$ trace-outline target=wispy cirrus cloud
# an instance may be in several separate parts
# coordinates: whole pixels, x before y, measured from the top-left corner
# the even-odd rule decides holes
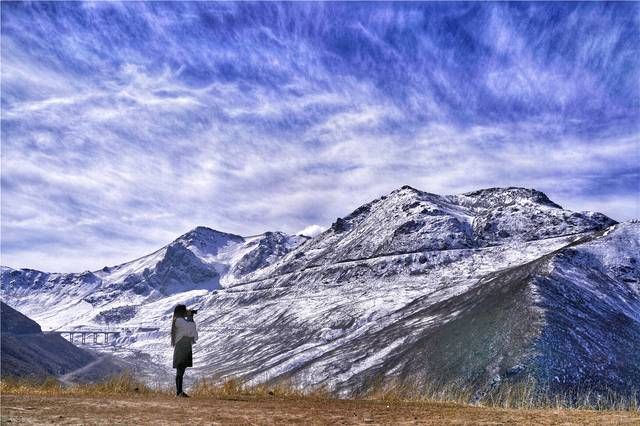
[[[453,193],[485,187],[518,185],[538,188],[568,208],[600,210],[620,220],[640,216],[639,87],[638,4],[526,4],[190,3],[2,3],[2,264],[62,271],[94,269],[145,254],[198,224],[247,235],[270,230],[314,232],[361,204],[406,183],[432,192]]]

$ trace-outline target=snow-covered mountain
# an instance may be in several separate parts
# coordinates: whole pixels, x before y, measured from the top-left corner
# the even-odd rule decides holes
[[[68,326],[113,323],[117,324],[134,317],[137,307],[172,296],[189,293],[205,294],[240,281],[244,275],[269,265],[277,259],[306,241],[309,237],[288,235],[278,232],[270,232],[250,237],[245,237],[221,232],[204,227],[197,227],[166,246],[151,254],[124,264],[81,273],[47,273],[26,269],[18,270],[2,267],[2,296],[12,305],[34,315],[41,324],[53,329]]]
[[[200,340],[195,348],[196,374],[218,377],[234,376],[257,382],[285,379],[304,386],[325,386],[343,395],[359,394],[381,384],[410,385],[414,391],[435,384],[473,387],[480,397],[500,384],[533,379],[542,387],[563,392],[578,388],[629,392],[640,384],[640,222],[618,223],[599,213],[566,211],[538,191],[520,188],[492,188],[459,195],[442,196],[404,187],[362,206],[313,239],[273,232],[245,238],[199,227],[154,253],[129,263],[83,274],[50,274],[28,270],[2,269],[2,298],[40,322],[46,328],[107,324],[123,327],[159,327],[160,331],[141,333],[120,340],[123,347],[149,354],[158,365],[170,366],[171,352],[167,339],[171,313],[176,302],[199,307]]]

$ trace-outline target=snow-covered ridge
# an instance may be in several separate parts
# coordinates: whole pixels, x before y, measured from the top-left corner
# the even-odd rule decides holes
[[[272,266],[252,274],[253,279],[306,268],[315,265],[405,253],[415,253],[424,251],[478,248],[516,242],[532,241],[598,230],[617,223],[601,213],[568,211],[551,202],[542,192],[520,188],[491,189],[451,196],[441,196],[417,190],[409,186],[405,186],[360,207],[344,218],[338,218],[329,229],[285,256]]]
[[[116,318],[119,312],[131,312],[133,307],[173,295],[196,290],[213,291],[237,281],[244,275],[257,269],[267,266],[308,239],[303,236],[292,236],[279,232],[270,232],[245,238],[241,236],[222,232],[204,227],[198,227],[177,238],[166,246],[148,255],[120,265],[107,266],[95,272],[88,271],[81,273],[47,273],[28,269],[16,270],[6,267],[2,268],[2,297],[11,305],[22,309],[50,329],[81,321],[85,324],[100,320],[107,313],[107,317]],[[90,313],[95,313],[94,319],[86,317]]]

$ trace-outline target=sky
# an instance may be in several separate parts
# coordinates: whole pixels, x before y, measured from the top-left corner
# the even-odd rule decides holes
[[[151,3],[1,3],[1,265],[60,272],[93,270],[148,254],[198,225],[246,236],[270,230],[316,233],[363,204],[406,184],[432,193],[453,194],[495,186],[520,186],[540,190],[567,209],[600,211],[620,221],[640,217],[640,3]]]

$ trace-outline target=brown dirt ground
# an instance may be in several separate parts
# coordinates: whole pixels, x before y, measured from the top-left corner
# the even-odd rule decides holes
[[[0,421],[1,425],[26,424],[155,424],[224,424],[245,425],[268,424],[289,425],[294,424],[343,425],[361,424],[426,425],[496,425],[507,424],[530,425],[596,425],[640,425],[640,413],[636,412],[565,410],[521,410],[478,407],[440,403],[349,400],[272,399],[247,397],[223,399],[201,398],[179,399],[167,396],[145,395],[106,397],[14,395],[2,394],[0,401]]]

